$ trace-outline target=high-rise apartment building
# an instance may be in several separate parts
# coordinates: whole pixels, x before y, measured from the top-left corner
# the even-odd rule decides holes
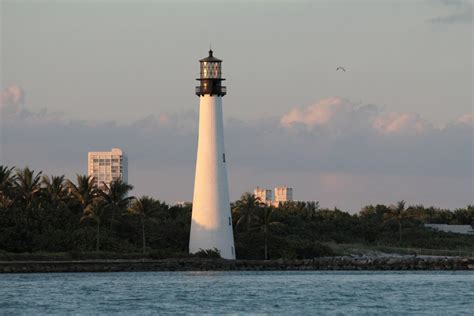
[[[271,189],[267,189],[258,187],[254,190],[254,193],[255,197],[259,199],[262,202],[269,205],[270,204],[272,203],[273,199],[273,193]]]
[[[120,178],[124,182],[128,182],[128,165],[127,156],[118,148],[112,148],[112,150],[108,152],[88,152],[88,175],[94,177],[94,184],[100,186],[104,184],[109,185],[112,181]]]

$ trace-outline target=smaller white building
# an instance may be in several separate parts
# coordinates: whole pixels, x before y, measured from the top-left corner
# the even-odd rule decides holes
[[[439,224],[426,224],[423,226],[440,231],[447,232],[462,234],[465,234],[474,235],[474,229],[472,226],[468,225],[459,225]]]
[[[293,201],[293,188],[285,186],[276,186],[274,190],[275,193],[274,204],[279,205],[280,201],[281,202]]]
[[[88,152],[88,176],[94,176],[94,184],[101,187],[104,183],[108,185],[114,180],[119,179],[126,183],[128,182],[128,161],[127,157],[120,148],[112,148],[112,151],[96,152]]]
[[[278,206],[280,202],[284,202],[293,201],[293,188],[285,186],[278,186],[274,188],[274,190],[262,188],[257,186],[254,192],[255,197],[262,201],[264,203],[268,205]]]

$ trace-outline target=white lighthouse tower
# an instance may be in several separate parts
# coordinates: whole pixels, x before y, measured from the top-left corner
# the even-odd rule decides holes
[[[211,49],[208,56],[200,61],[200,84],[195,90],[200,99],[199,120],[199,131],[195,179],[189,249],[190,253],[215,248],[219,250],[222,258],[229,259],[236,259],[229,197],[223,129],[222,97],[226,94],[226,88],[220,84],[225,79],[221,78],[221,61],[213,56]]]

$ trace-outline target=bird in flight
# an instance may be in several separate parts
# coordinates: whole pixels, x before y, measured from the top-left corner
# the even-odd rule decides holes
[[[341,70],[345,72],[347,71],[342,67],[338,67],[337,66],[336,71]]]

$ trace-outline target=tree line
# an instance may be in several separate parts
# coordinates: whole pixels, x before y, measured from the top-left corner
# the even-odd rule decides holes
[[[16,253],[57,252],[77,252],[104,251],[120,253],[132,253],[155,254],[159,257],[186,256],[188,249],[192,204],[171,205],[147,196],[135,197],[129,195],[134,186],[118,180],[112,181],[110,185],[94,186],[92,177],[78,175],[74,182],[62,176],[47,176],[28,168],[18,169],[0,165],[0,252]],[[474,207],[470,205],[453,211],[419,205],[407,206],[403,200],[391,206],[383,205],[368,205],[355,215],[341,210],[320,208],[318,202],[285,202],[276,207],[265,205],[251,193],[244,193],[241,198],[231,204],[237,258],[248,259],[306,258],[334,254],[328,243],[358,243],[370,245],[440,249],[473,249],[474,236],[461,235],[438,232],[424,227],[424,223],[438,223],[474,225]]]

